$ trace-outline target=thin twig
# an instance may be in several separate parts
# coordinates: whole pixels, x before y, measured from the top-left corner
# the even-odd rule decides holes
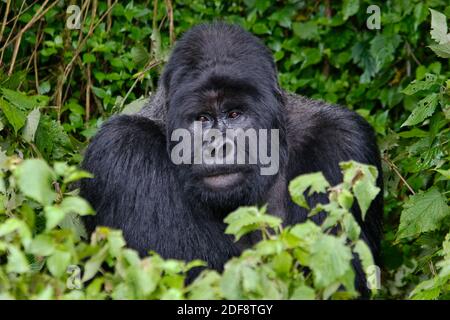
[[[167,9],[167,13],[169,20],[169,29],[170,43],[172,46],[175,41],[174,25],[173,10],[172,1],[170,0],[165,0],[165,2]]]
[[[11,0],[7,0],[6,5],[6,7],[3,19],[2,25],[0,31],[0,44],[2,39],[2,38],[4,30],[6,26],[6,23],[9,12]]]
[[[45,0],[45,1],[41,6],[36,12],[34,16],[32,18],[13,38],[5,43],[1,50],[3,50],[7,47],[19,37],[21,37],[23,33],[27,31],[32,25],[44,15],[55,5],[60,1],[56,1],[50,5],[47,9],[43,10],[47,4],[49,0]]]
[[[129,95],[132,91],[136,85],[138,81],[142,80],[145,75],[145,73],[163,62],[164,61],[156,61],[152,60],[154,61],[150,61],[144,69],[136,75],[136,79],[126,94],[119,107],[119,110],[122,110],[123,107],[125,102]]]
[[[11,38],[14,33],[14,30],[16,26],[17,22],[19,18],[22,13],[22,9],[25,2],[26,1],[24,1],[21,6],[19,10],[19,13],[11,20],[14,20],[13,26],[12,26],[8,36],[5,42],[6,43],[8,43],[10,38]],[[4,53],[4,50],[2,49],[0,49],[0,65],[1,65]],[[4,48],[6,48],[5,46]]]
[[[407,187],[412,194],[415,195],[415,192],[405,179],[401,174],[398,169],[398,168],[392,161],[387,158],[387,156],[384,156],[383,159],[398,176],[401,180]]]
[[[81,42],[78,46],[76,50],[72,59],[66,67],[65,71],[64,72],[64,78],[67,78],[67,76],[75,61],[77,57],[81,52],[87,40],[92,34],[95,29],[104,19],[107,15],[113,8],[116,4],[117,4],[118,0],[115,0],[115,1],[112,5],[100,18],[95,25],[94,25],[92,29],[91,27],[87,35],[83,38]]]
[[[91,85],[92,87],[91,80],[91,65],[89,62],[87,65],[87,75],[86,94],[85,115],[85,120],[86,122],[89,121],[90,117],[90,101]]]
[[[112,22],[111,11],[110,11],[107,16],[107,21],[106,32],[109,32],[111,28],[112,24]],[[111,0],[107,0],[107,5],[109,9],[111,6]]]
[[[12,74],[20,45],[21,40],[23,35],[33,24],[44,16],[52,7],[56,5],[59,1],[54,2],[44,10],[44,8],[48,2],[48,0],[46,0],[42,6],[38,9],[36,13],[30,21],[19,31],[18,35],[11,40],[9,41],[14,41],[12,40],[16,39],[16,43],[14,49],[10,67],[8,74],[8,76]],[[8,44],[7,45],[6,43],[4,48],[6,48]]]

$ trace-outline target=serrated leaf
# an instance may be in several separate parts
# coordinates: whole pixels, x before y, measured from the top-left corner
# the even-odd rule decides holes
[[[9,273],[24,273],[29,271],[30,269],[30,265],[25,255],[24,254],[17,246],[13,245],[9,245],[8,248],[7,262],[6,267],[6,271]]]
[[[418,105],[407,119],[400,127],[415,125],[422,122],[433,114],[436,108],[437,104],[439,100],[439,94],[433,93],[419,101]]]
[[[444,44],[448,42],[450,42],[450,34],[447,34],[448,30],[447,23],[447,19],[445,15],[435,10],[431,9],[429,9],[431,13],[431,29],[430,34],[432,38],[440,44]]]
[[[79,215],[72,213],[70,213],[64,216],[64,218],[57,224],[63,229],[69,229],[73,231],[75,239],[78,241],[81,238],[87,239],[88,238],[86,230],[84,225],[79,216]]]
[[[131,49],[131,55],[133,62],[137,65],[141,65],[141,66],[146,64],[150,58],[150,54],[147,52],[146,48],[142,45],[137,45]]]
[[[401,92],[407,95],[412,95],[420,91],[427,90],[429,90],[432,86],[436,84],[437,76],[433,74],[426,74],[426,79],[424,80],[415,80],[411,83],[404,89]]]
[[[23,93],[5,88],[1,88],[1,92],[6,99],[12,104],[17,107],[21,110],[25,111],[26,110],[31,110],[38,107],[42,106],[46,106],[49,98],[41,95],[29,96]]]
[[[47,259],[46,263],[47,267],[52,275],[56,277],[61,277],[66,271],[69,265],[71,260],[71,256],[70,252],[63,251],[59,250],[57,250]]]
[[[437,56],[438,56],[442,58],[450,58],[450,42],[448,43],[442,44],[430,45],[429,48],[433,50]]]
[[[299,176],[293,180],[289,184],[289,192],[294,202],[300,206],[308,208],[308,205],[304,193],[309,189],[308,195],[312,195],[314,193],[325,193],[327,189],[330,185],[321,172],[315,172],[317,173],[304,174]]]
[[[244,235],[253,231],[259,230],[263,227],[275,228],[281,225],[281,219],[277,217],[265,214],[265,208],[259,209],[255,207],[240,207],[235,211],[228,215],[224,220],[228,225],[225,231],[226,234],[230,234],[234,235],[237,241]]]
[[[376,167],[369,165],[363,164],[353,161],[339,163],[344,173],[344,182],[351,187],[360,207],[362,218],[364,219],[367,212],[372,202],[381,190],[376,186],[376,182],[378,174]]]
[[[60,205],[60,208],[67,214],[72,213],[76,213],[81,216],[93,214],[94,212],[92,208],[88,202],[84,199],[79,197],[73,196],[68,196],[70,197],[65,197],[62,201]]]
[[[344,20],[346,20],[351,16],[355,15],[358,12],[360,3],[359,2],[361,1],[357,0],[344,0],[343,2],[343,6],[342,11]]]
[[[422,233],[439,229],[441,226],[441,221],[450,215],[450,209],[446,202],[446,198],[442,195],[436,187],[433,187],[428,190],[414,195],[404,204],[404,208],[400,219],[400,223],[397,234],[397,240],[404,238],[418,235]]]
[[[18,108],[13,106],[9,103],[1,98],[0,99],[0,107],[4,114],[6,118],[13,128],[16,135],[18,131],[24,126],[26,121],[26,117],[24,113],[19,109]]]
[[[62,158],[67,152],[67,151],[72,149],[72,144],[69,137],[62,126],[62,125],[48,116],[43,114],[41,117],[36,133],[35,137],[36,145],[43,155],[48,159],[57,160]]]
[[[295,288],[290,298],[292,300],[314,300],[316,295],[314,289],[306,285],[302,285]]]
[[[17,179],[18,186],[25,195],[43,205],[51,204],[56,199],[56,194],[52,187],[52,183],[55,178],[54,172],[52,170],[43,160],[37,159],[29,159],[31,160],[26,160],[18,166],[14,173]]]
[[[351,267],[351,262],[352,256],[350,248],[345,245],[345,240],[342,238],[338,238],[328,235],[322,235],[319,240],[314,243],[311,247],[311,255],[309,265],[313,273],[314,283],[318,288],[324,288],[334,283],[344,276]]]

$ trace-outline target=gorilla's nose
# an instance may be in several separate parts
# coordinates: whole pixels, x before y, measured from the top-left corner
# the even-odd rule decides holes
[[[225,140],[216,146],[214,146],[211,152],[211,154],[213,157],[220,156],[218,157],[222,156],[225,158],[229,157],[227,156],[232,156],[234,151],[234,144],[232,141],[228,140]]]
[[[207,145],[204,150],[204,156],[205,164],[232,164],[236,161],[234,161],[235,150],[235,146],[234,142],[230,139],[224,138],[216,139]]]

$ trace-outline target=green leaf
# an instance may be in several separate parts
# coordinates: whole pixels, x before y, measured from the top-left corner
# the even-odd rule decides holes
[[[147,52],[146,48],[142,45],[137,45],[131,49],[131,55],[133,62],[137,65],[138,65],[142,66],[146,64],[150,58],[150,54]]]
[[[295,22],[292,24],[292,28],[295,35],[301,39],[310,40],[315,40],[319,39],[319,37],[318,26],[316,22],[312,21],[310,21],[303,23],[299,22]]]
[[[252,28],[253,33],[257,34],[258,35],[267,34],[271,34],[271,32],[266,23],[255,23]]]
[[[350,248],[345,245],[345,239],[323,234],[311,247],[311,255],[309,265],[313,273],[314,279],[314,284],[319,288],[325,288],[344,277],[348,270],[351,269],[351,262],[352,256]]]
[[[53,189],[52,183],[55,178],[55,175],[51,168],[42,160],[36,159],[29,160],[26,160],[18,166],[14,173],[17,179],[18,186],[25,195],[43,205],[49,205],[55,200],[56,194]]]
[[[192,300],[213,300],[213,299],[217,300],[221,298],[221,294],[219,289],[221,277],[216,271],[209,271],[202,272],[199,277],[197,277],[194,281],[189,287],[189,299]]]
[[[30,142],[34,142],[35,135],[39,124],[40,116],[40,112],[38,108],[36,108],[28,114],[25,127],[22,135],[25,141]]]
[[[82,238],[87,239],[88,237],[85,227],[82,221],[81,220],[79,215],[72,213],[68,213],[57,225],[63,229],[69,229],[73,231],[73,234],[76,241],[79,241],[81,237]]]
[[[141,97],[143,98],[141,98],[137,99],[130,103],[124,106],[124,107],[121,113],[124,114],[134,114],[138,112],[145,106],[149,99]]]
[[[24,247],[28,247],[32,239],[32,234],[30,229],[27,224],[23,221],[18,219],[19,218],[10,218],[0,224],[0,237],[2,237],[12,233],[15,232],[20,236],[21,243],[22,243]]]
[[[61,277],[66,271],[70,263],[71,259],[71,255],[69,252],[58,250],[57,250],[47,259],[46,264],[48,269],[53,276],[57,277]]]
[[[289,184],[289,191],[292,198],[295,203],[302,207],[309,208],[305,198],[304,193],[309,189],[308,195],[312,195],[314,193],[325,193],[327,189],[330,185],[321,172],[315,172],[317,173],[304,174],[299,176],[293,180]]]
[[[92,208],[88,202],[82,198],[75,196],[70,196],[64,198],[60,205],[60,207],[65,213],[66,214],[72,213],[76,213],[82,216],[86,215],[90,215],[94,213],[94,212]]]
[[[221,290],[225,298],[231,300],[236,300],[243,299],[241,284],[241,266],[238,260],[232,259],[225,265],[220,285]]]
[[[11,125],[16,133],[24,126],[26,121],[26,117],[24,113],[19,109],[18,108],[13,106],[6,101],[1,98],[0,99],[0,107],[8,121]]]
[[[41,83],[40,82],[38,89],[38,93],[41,95],[43,95],[49,92],[50,92],[51,88],[50,82],[49,81],[45,81]]]
[[[47,235],[37,235],[33,240],[30,245],[30,247],[28,251],[32,254],[39,256],[47,256],[51,255],[54,251],[55,247],[55,244],[53,238]]]
[[[447,23],[447,19],[445,15],[435,10],[431,9],[429,9],[431,13],[431,29],[430,34],[432,38],[433,39],[440,44],[444,44],[450,42],[450,34],[447,34],[448,30]]]
[[[423,99],[419,101],[418,105],[413,111],[406,121],[400,127],[416,125],[422,122],[433,114],[436,108],[437,104],[439,100],[439,93],[432,93]]]
[[[8,254],[7,256],[8,260],[6,266],[6,271],[9,273],[24,273],[30,271],[30,265],[25,255],[24,254],[17,246],[13,245],[9,245],[8,248]]]
[[[344,20],[346,20],[351,16],[355,15],[358,12],[360,3],[359,4],[359,0],[344,0],[343,2],[343,6],[342,11]]]
[[[355,196],[358,202],[361,212],[363,220],[372,201],[373,201],[381,190],[376,186],[376,182],[378,174],[376,167],[359,163],[354,161],[349,161],[340,163],[340,167],[342,168],[344,175],[344,183],[352,187]]]
[[[118,230],[110,230],[108,234],[108,238],[109,249],[111,256],[115,257],[119,257],[120,251],[126,244],[122,234],[122,231]]]
[[[316,295],[314,289],[306,285],[301,285],[297,287],[296,287],[293,292],[290,298],[292,300],[314,300]]]
[[[49,98],[45,96],[39,95],[31,96],[27,96],[26,94],[16,91],[4,88],[1,88],[1,92],[3,95],[9,102],[17,107],[21,110],[25,111],[26,110],[31,110],[38,107],[42,106],[46,106]]]
[[[47,206],[44,208],[44,212],[46,220],[46,230],[48,231],[54,228],[60,223],[62,222],[66,215],[65,211],[60,208],[61,207],[55,206]]]
[[[433,74],[428,73],[425,80],[415,80],[411,83],[404,89],[401,92],[407,95],[412,95],[420,91],[425,90],[429,90],[432,86],[436,84],[437,76]]]
[[[366,243],[362,240],[357,240],[357,241],[354,248],[354,252],[357,253],[362,264],[363,270],[367,273],[370,267],[374,265],[374,260],[370,249]]]
[[[96,61],[96,58],[94,54],[90,53],[84,53],[82,59],[83,59],[83,63],[86,64],[92,63]]]
[[[400,220],[400,225],[397,234],[397,240],[408,237],[415,236],[425,232],[436,230],[440,228],[442,220],[450,215],[450,209],[446,202],[446,198],[440,193],[437,187],[434,186],[425,192],[421,192],[410,197],[408,201],[404,204],[404,208]]]
[[[274,257],[273,262],[273,267],[276,272],[280,275],[288,275],[293,263],[293,259],[291,255],[287,252],[283,251]]]
[[[429,48],[433,50],[436,55],[442,58],[450,58],[450,41],[449,43],[441,44],[430,45]]]
[[[255,207],[240,207],[235,211],[228,215],[224,220],[228,225],[225,231],[226,234],[230,234],[235,235],[236,241],[240,239],[244,235],[255,230],[259,230],[264,227],[275,228],[281,226],[281,219],[277,217],[265,214],[265,208],[259,209]]]
[[[300,68],[303,69],[307,68],[309,66],[317,64],[322,60],[322,56],[321,51],[317,48],[305,48],[301,50],[300,54],[303,59],[303,62]]]
[[[91,279],[96,275],[100,268],[107,255],[108,251],[108,246],[105,246],[98,252],[87,261],[85,265],[85,271],[82,278],[82,282],[85,282]]]
[[[41,117],[36,133],[35,139],[37,148],[45,155],[47,159],[58,160],[62,158],[68,151],[73,149],[71,142],[67,134],[64,130],[63,126],[56,121],[52,119],[47,115],[43,114]]]

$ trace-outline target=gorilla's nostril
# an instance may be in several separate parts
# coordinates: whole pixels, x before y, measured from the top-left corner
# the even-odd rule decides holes
[[[230,141],[227,140],[222,146],[222,150],[224,155],[227,157],[230,155],[232,155],[234,151],[234,144]]]

